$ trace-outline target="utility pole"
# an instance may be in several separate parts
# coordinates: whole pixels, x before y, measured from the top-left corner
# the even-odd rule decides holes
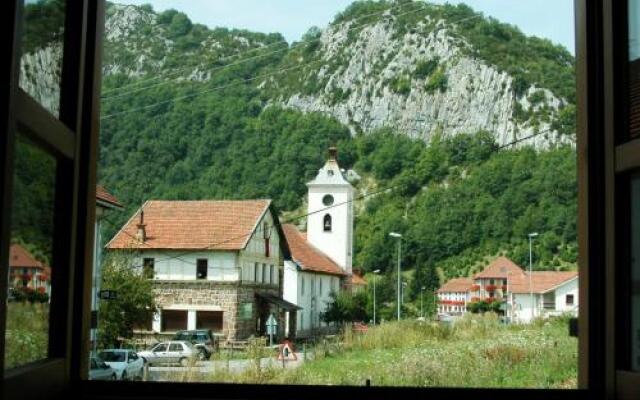
[[[376,284],[377,274],[379,274],[381,269],[377,269],[373,271],[374,275],[373,280],[373,324],[375,327],[376,323]]]
[[[425,288],[423,285],[421,288],[421,297],[420,306],[421,304],[420,311],[420,315],[422,319],[424,317],[423,310],[423,296]]]
[[[402,235],[395,232],[390,232],[390,236],[398,239],[397,275],[397,320],[400,321],[401,319],[401,243]]]
[[[528,234],[529,240],[529,286],[531,306],[531,319],[535,318],[536,310],[536,303],[533,298],[532,281],[532,240],[540,234],[536,232]]]

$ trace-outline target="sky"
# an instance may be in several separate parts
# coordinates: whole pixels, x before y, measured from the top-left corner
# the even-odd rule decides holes
[[[151,4],[157,12],[172,8],[186,13],[192,21],[212,27],[218,26],[243,29],[265,33],[280,32],[290,42],[298,40],[312,26],[323,27],[330,23],[335,15],[346,8],[353,0],[174,0],[115,0],[114,2],[124,4]],[[575,55],[573,0],[448,0],[449,3],[464,3],[475,9],[504,22],[518,26],[524,33],[550,39],[554,43],[562,45]],[[429,0],[433,3],[445,3],[445,0]]]

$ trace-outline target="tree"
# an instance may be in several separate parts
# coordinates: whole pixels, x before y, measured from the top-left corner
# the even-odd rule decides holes
[[[157,310],[153,288],[153,281],[139,268],[135,268],[133,255],[129,253],[114,252],[107,255],[103,263],[102,290],[113,290],[117,292],[117,300],[101,300],[99,311],[99,340],[102,346],[107,347],[117,346],[119,338],[132,338],[134,326],[149,320]]]
[[[330,323],[336,322],[340,323],[356,321],[369,321],[369,299],[366,291],[361,291],[354,294],[349,292],[340,292],[338,293],[332,292],[331,296],[332,300],[327,306],[326,311],[322,314],[322,318],[325,322]]]

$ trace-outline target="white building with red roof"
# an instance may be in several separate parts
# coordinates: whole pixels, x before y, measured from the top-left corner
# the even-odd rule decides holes
[[[241,340],[253,335],[264,335],[266,330],[265,323],[271,313],[278,319],[279,336],[283,336],[285,311],[295,311],[299,308],[282,299],[283,260],[289,257],[287,245],[270,200],[213,201],[148,201],[131,218],[107,245],[110,251],[131,251],[135,255],[134,264],[148,271],[154,280],[154,290],[160,310],[153,320],[140,327],[142,332],[171,334],[180,330],[209,329],[229,340]]]
[[[468,311],[469,304],[482,301],[487,303],[500,302],[504,304],[502,308],[507,319],[514,322],[529,322],[535,318],[566,313],[577,315],[578,309],[578,275],[576,271],[534,271],[530,273],[526,271],[506,257],[498,257],[482,271],[476,274],[471,278],[455,278],[445,283],[437,292],[439,314],[460,314]]]
[[[16,243],[10,246],[9,269],[9,286],[14,289],[25,289],[37,291],[50,295],[51,287],[51,268],[43,262],[39,261],[26,249],[21,245]]]
[[[283,229],[291,252],[291,260],[286,260],[284,270],[284,299],[301,307],[295,319],[295,326],[288,326],[287,333],[292,336],[308,336],[328,326],[321,318],[331,300],[331,293],[367,284],[361,276],[354,277],[352,270],[353,232],[353,210],[354,188],[345,177],[337,162],[337,152],[335,148],[330,148],[329,158],[313,180],[308,183],[308,209],[306,232],[302,232],[294,225],[285,225]]]

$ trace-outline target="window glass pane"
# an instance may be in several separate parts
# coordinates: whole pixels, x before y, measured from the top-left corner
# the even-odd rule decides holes
[[[640,0],[629,0],[628,5],[628,12],[629,18],[628,22],[629,28],[629,42],[628,46],[629,58],[629,92],[630,96],[629,107],[629,124],[630,136],[633,138],[640,135]]]
[[[631,327],[632,331],[631,338],[632,342],[631,345],[632,369],[636,371],[640,371],[640,174],[636,174],[632,180],[631,191],[631,219],[632,223],[631,236],[631,263]]]
[[[51,293],[52,259],[53,214],[56,162],[55,158],[19,136],[16,144],[14,161],[15,165],[9,270],[9,294],[7,306],[7,328],[5,336],[5,368],[12,368],[47,357],[49,329],[49,297]]]
[[[25,0],[22,48],[19,83],[21,88],[53,114],[58,117],[60,98],[60,86],[63,52],[63,45],[65,14],[65,0]]]
[[[175,11],[159,0],[141,6],[115,0],[106,5],[99,177],[125,203],[125,210],[104,217],[106,253],[134,252],[131,268],[141,265],[140,255],[154,256],[156,269],[172,279],[142,284],[132,294],[145,294],[145,305],[131,301],[126,311],[149,309],[156,303],[151,335],[128,330],[119,314],[104,314],[111,337],[135,341],[145,348],[178,329],[212,328],[220,345],[202,374],[195,371],[188,380],[212,382],[331,384],[389,386],[461,386],[549,388],[577,387],[577,339],[568,335],[567,320],[579,313],[576,230],[577,202],[575,120],[576,106],[572,2],[529,0],[497,11],[476,0],[446,5],[444,1],[343,1],[299,0],[300,7],[288,7],[285,0],[267,2],[278,23],[269,28],[251,21],[267,12],[253,0],[237,0],[222,8],[218,2],[175,2]],[[247,357],[275,359],[267,333],[278,343],[289,337],[298,349],[306,342],[310,358],[298,354],[297,368],[253,369]],[[207,280],[197,281],[199,258],[209,259]],[[529,31],[521,16],[535,16],[538,27],[554,28]],[[239,269],[249,264],[254,282],[245,282]],[[230,358],[237,371],[219,369],[220,359]],[[266,220],[272,228],[268,244],[261,230]],[[151,365],[148,379],[159,380],[160,371]],[[301,30],[294,32],[294,21],[312,21]],[[180,369],[163,380],[179,379]],[[134,287],[121,282],[119,291]]]

